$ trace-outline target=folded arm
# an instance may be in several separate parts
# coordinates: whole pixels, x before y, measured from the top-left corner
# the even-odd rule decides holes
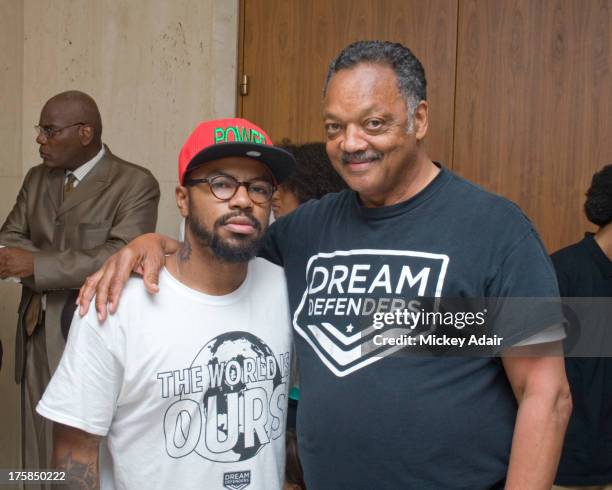
[[[23,184],[19,192],[15,203],[11,211],[0,229],[0,245],[17,248],[33,252],[38,250],[31,241],[27,215],[27,190],[31,174],[31,170],[26,176]]]
[[[24,278],[33,275],[33,252],[37,252],[37,247],[35,247],[30,238],[30,232],[27,219],[27,182],[31,173],[28,173],[19,192],[14,206],[0,229],[0,244],[7,248],[0,248],[0,278],[15,277]]]
[[[1,251],[6,250],[5,254],[22,252],[19,248],[8,249],[0,249],[0,273],[8,276],[15,275],[23,278],[23,283],[29,288],[39,292],[55,289],[75,289],[81,286],[90,272],[101,267],[105,260],[136,236],[154,230],[157,218],[157,207],[160,195],[158,183],[151,176],[133,185],[129,196],[125,197],[121,203],[106,234],[104,242],[87,249],[70,248],[62,251],[50,250],[38,250],[31,245],[26,206],[26,184],[22,187],[14,207],[0,231],[0,244],[19,247],[32,252],[20,262],[12,261],[19,264],[28,263],[30,270],[23,266],[19,269],[11,269],[7,260],[2,260]]]

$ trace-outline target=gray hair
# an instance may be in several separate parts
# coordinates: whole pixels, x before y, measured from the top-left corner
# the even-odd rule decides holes
[[[409,125],[408,131],[412,132],[412,122],[415,111],[419,103],[426,100],[426,88],[427,84],[424,69],[421,63],[411,50],[401,44],[387,41],[358,41],[347,46],[330,64],[324,85],[323,96],[326,95],[329,82],[335,73],[344,69],[349,69],[361,63],[376,63],[386,65],[392,68],[396,76],[399,91],[406,103]]]

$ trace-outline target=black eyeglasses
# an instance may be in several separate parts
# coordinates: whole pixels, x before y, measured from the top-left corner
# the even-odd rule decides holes
[[[193,179],[189,178],[185,179],[185,186],[192,186],[203,183],[207,183],[212,194],[218,199],[222,201],[227,201],[233,198],[237,192],[240,186],[244,186],[250,199],[255,203],[262,204],[269,201],[276,190],[276,186],[269,182],[264,180],[240,181],[229,175],[218,175],[212,177],[200,179]]]
[[[50,139],[60,133],[64,130],[76,126],[85,125],[88,123],[81,122],[75,123],[70,125],[58,128],[51,126],[45,126],[35,125],[34,128],[38,135],[43,135],[47,138]]]

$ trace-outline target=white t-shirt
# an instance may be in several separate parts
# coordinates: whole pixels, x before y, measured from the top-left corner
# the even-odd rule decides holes
[[[285,427],[290,366],[291,335],[285,279],[282,269],[262,259],[250,261],[246,279],[236,291],[224,296],[211,296],[192,290],[175,279],[164,269],[160,276],[160,292],[149,296],[139,278],[128,281],[117,312],[100,326],[93,308],[84,318],[75,317],[61,362],[37,408],[38,413],[54,421],[107,437],[101,456],[102,489],[227,489],[266,490],[283,488],[285,455]]]

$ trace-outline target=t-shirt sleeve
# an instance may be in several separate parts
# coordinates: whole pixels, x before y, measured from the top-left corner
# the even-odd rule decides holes
[[[284,253],[289,235],[288,230],[288,226],[289,216],[277,220],[269,226],[260,250],[258,256],[282,267],[285,262],[285,257]]]
[[[505,345],[514,345],[554,325],[564,324],[556,275],[549,257],[541,241],[535,232],[531,230],[518,240],[502,261],[487,290],[487,296],[495,299],[495,333],[504,337]]]
[[[532,230],[524,235],[509,251],[501,263],[487,291],[489,296],[498,297],[559,297],[559,292],[555,272],[550,259],[542,243],[536,233]]]
[[[110,326],[92,325],[88,317],[80,318],[77,313],[72,323],[66,347],[58,367],[36,409],[39,414],[55,422],[77,428],[92,434],[104,436],[108,433],[115,411],[123,376],[123,370],[119,361],[109,348],[99,331]]]

